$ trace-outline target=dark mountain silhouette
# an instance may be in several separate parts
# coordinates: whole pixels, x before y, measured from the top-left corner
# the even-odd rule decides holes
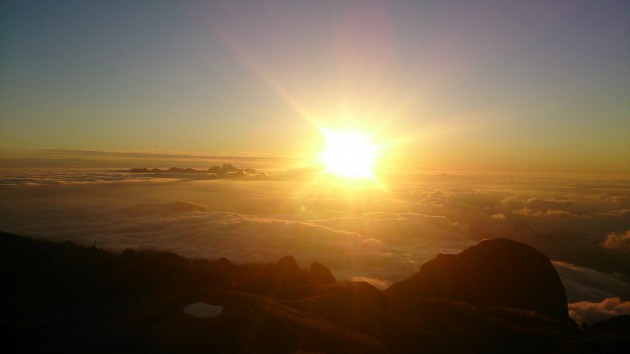
[[[197,211],[200,212],[204,212],[208,210],[204,207],[200,205],[191,202],[175,201],[177,202],[172,202],[167,204],[166,207],[174,211],[179,212],[193,212]]]
[[[309,271],[310,277],[312,282],[316,283],[325,284],[333,284],[337,282],[331,271],[325,266],[318,262],[313,262],[309,267]]]
[[[480,306],[500,306],[534,311],[568,321],[567,299],[564,288],[556,271],[547,257],[529,245],[506,239],[485,240],[459,254],[451,255],[438,254],[437,258],[424,264],[416,275],[411,278],[395,284],[386,290],[386,294],[397,301],[412,301],[417,298],[443,298],[454,301],[460,301]]]
[[[616,333],[621,335],[630,336],[630,315],[618,315],[610,318],[596,323],[589,327],[596,331],[603,331]]]
[[[133,168],[122,172],[149,174],[209,174],[224,178],[245,176],[248,175],[258,177],[267,175],[263,173],[259,174],[255,169],[249,168],[238,168],[229,163],[225,163],[220,166],[213,166],[205,170],[199,170],[188,168],[171,167],[167,170],[163,170],[156,168],[151,169],[145,168]]]
[[[0,233],[0,337],[3,352],[179,353],[483,353],[625,353],[630,344],[628,332],[618,331],[628,322],[625,318],[610,320],[583,329],[566,318],[565,306],[556,303],[562,292],[550,284],[554,278],[542,264],[549,260],[525,244],[485,241],[459,255],[439,257],[423,266],[419,274],[383,292],[366,283],[338,282],[324,265],[316,263],[304,270],[291,255],[269,264],[236,264],[224,258],[215,261],[189,259],[165,252],[127,250],[119,254],[67,242],[55,243]],[[202,318],[183,312],[188,305],[200,302],[221,309],[218,315]],[[505,287],[515,287],[531,296],[548,295],[552,306],[543,305],[536,299],[527,304]],[[452,270],[456,277],[468,276],[465,287],[459,288],[446,279],[446,269]],[[480,302],[476,282],[490,298]],[[523,279],[518,285],[503,273]],[[462,265],[473,267],[463,274]],[[467,297],[462,289],[474,294]]]
[[[364,282],[341,282],[325,284],[311,284],[286,288],[277,296],[277,300],[292,307],[309,313],[349,329],[363,333],[381,340],[389,340],[393,338],[398,327],[395,316],[390,312],[385,296],[376,287]]]

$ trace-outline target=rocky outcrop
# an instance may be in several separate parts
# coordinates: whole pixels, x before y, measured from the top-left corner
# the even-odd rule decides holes
[[[391,335],[392,321],[384,295],[376,287],[364,282],[341,282],[333,284],[313,284],[286,288],[279,295],[277,299],[291,307],[308,313],[353,330],[358,331],[377,338],[385,338]]]
[[[236,281],[238,290],[271,297],[275,297],[284,287],[308,284],[310,281],[308,271],[299,267],[293,256],[285,256],[273,264],[269,264],[246,266],[238,273]]]
[[[602,331],[615,333],[626,336],[630,337],[630,315],[618,315],[602,321],[597,322],[590,326],[590,329],[596,331]]]
[[[533,311],[568,321],[568,311],[565,290],[556,271],[546,256],[528,245],[507,239],[494,239],[484,241],[458,254],[449,255],[439,254],[437,258],[424,264],[418,273],[411,278],[395,284],[386,290],[386,295],[395,302],[413,301],[419,298],[442,298],[452,301],[460,301],[484,307],[499,306]]]
[[[0,338],[4,352],[168,353],[389,353],[405,354],[460,353],[626,353],[630,345],[627,315],[582,328],[560,316],[563,306],[545,307],[542,299],[552,304],[563,296],[547,258],[528,246],[507,240],[485,241],[457,255],[441,256],[425,265],[416,276],[393,286],[384,293],[367,283],[347,282],[321,283],[331,280],[324,265],[315,264],[307,269],[300,268],[293,257],[285,257],[274,263],[254,264],[233,263],[224,258],[216,260],[190,259],[164,252],[127,250],[119,254],[66,242],[61,244],[27,239],[0,232]],[[186,310],[199,303],[221,311],[201,316]]]
[[[326,284],[332,284],[336,283],[336,279],[328,268],[322,264],[318,262],[313,262],[309,267],[309,274],[310,278],[313,283]]]

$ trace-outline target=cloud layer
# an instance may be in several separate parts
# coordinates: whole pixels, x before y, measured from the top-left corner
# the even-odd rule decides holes
[[[577,321],[579,323],[586,323],[590,324],[604,320],[617,315],[630,315],[630,301],[621,301],[621,299],[617,297],[604,299],[600,302],[593,302],[583,301],[569,304],[569,311],[570,317]]]
[[[600,181],[522,177],[422,176],[397,180],[381,186],[350,187],[323,181],[290,181],[164,180],[104,170],[57,170],[52,174],[42,170],[14,170],[3,180],[20,178],[18,184],[0,186],[0,230],[55,240],[66,239],[116,250],[128,248],[154,248],[170,250],[188,256],[206,258],[226,257],[237,262],[272,262],[290,253],[304,266],[315,260],[330,266],[337,278],[368,281],[381,288],[415,274],[423,263],[441,253],[457,253],[485,238],[506,237],[533,245],[551,258],[563,281],[571,303],[589,302],[598,303],[617,296],[622,303],[630,300],[630,263],[626,241],[630,227],[630,182],[615,180]]]
[[[630,229],[624,232],[612,233],[607,236],[603,242],[602,247],[609,249],[615,249],[630,252]]]

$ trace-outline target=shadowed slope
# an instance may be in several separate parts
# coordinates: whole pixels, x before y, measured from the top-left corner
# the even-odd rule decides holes
[[[581,329],[564,317],[552,318],[549,314],[513,308],[517,302],[508,290],[496,290],[510,301],[499,298],[488,299],[482,307],[473,304],[474,297],[454,301],[445,296],[436,300],[436,288],[446,294],[459,286],[444,281],[430,293],[418,284],[418,275],[389,289],[385,294],[367,283],[338,282],[324,265],[316,263],[307,269],[300,268],[293,257],[287,256],[275,263],[261,264],[235,264],[226,259],[214,261],[188,259],[166,252],[125,250],[120,256],[92,247],[33,240],[0,232],[0,339],[4,351],[13,353],[30,352],[151,353],[400,353],[587,353],[592,352],[625,353],[630,345],[630,337],[615,323],[591,330]],[[483,242],[459,255],[438,257],[452,261],[465,254],[468,277],[477,281],[468,283],[466,289],[482,284],[509,287],[514,285],[506,280],[496,284],[470,272],[472,268],[483,273],[493,266],[514,269],[505,263],[526,264],[540,261],[540,254],[526,246],[500,240]],[[188,305],[200,302],[222,309],[217,316],[203,318],[184,312]],[[445,275],[424,267],[436,280]],[[506,256],[496,263],[490,262],[498,253]],[[453,266],[456,275],[463,270]],[[530,285],[540,286],[532,279]],[[545,276],[538,279],[544,285]]]

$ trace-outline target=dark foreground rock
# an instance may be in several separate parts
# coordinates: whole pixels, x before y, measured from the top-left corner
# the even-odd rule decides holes
[[[172,308],[173,312],[167,317],[147,322],[144,332],[151,343],[151,351],[170,353],[180,352],[187,353],[290,353],[300,350],[322,353],[388,353],[387,349],[377,339],[347,328],[306,312],[291,307],[263,296],[240,292],[222,291],[217,290],[184,296],[171,303],[151,304],[151,312],[159,313],[165,308]],[[198,301],[223,307],[224,311],[215,318],[198,318],[180,313],[181,309],[188,304]]]
[[[522,243],[506,239],[494,239],[484,241],[458,254],[447,255],[439,254],[437,258],[424,264],[415,276],[391,286],[386,292],[388,296],[399,301],[412,301],[418,298],[442,298],[454,301],[460,301],[484,307],[497,306],[529,310],[548,315],[561,320],[568,320],[567,300],[564,288],[556,271],[547,257],[532,247]]]
[[[382,340],[395,336],[396,319],[389,309],[386,299],[380,290],[367,283],[361,282],[340,282],[335,284],[312,284],[285,288],[278,296],[279,301],[292,307],[309,313],[352,330],[357,331]]]
[[[600,331],[614,333],[626,336],[630,336],[630,315],[618,315],[602,321],[593,324],[590,328],[595,331]]]
[[[169,253],[128,250],[118,255],[92,247],[32,240],[0,232],[0,339],[2,353],[60,353],[79,352],[104,353],[467,353],[625,353],[630,345],[630,335],[618,329],[628,322],[625,317],[583,329],[566,319],[565,304],[556,303],[562,295],[539,253],[527,246],[504,241],[486,242],[454,256],[441,256],[425,265],[418,275],[383,292],[366,283],[338,282],[324,265],[315,263],[308,268],[300,268],[294,258],[289,256],[269,264],[235,264],[227,260],[191,260]],[[183,310],[196,302],[221,310],[203,317]],[[520,282],[513,281],[507,274],[525,269],[533,273],[523,275]],[[535,300],[526,303],[512,293],[515,287]],[[534,298],[540,294],[549,294],[553,306],[547,306]],[[466,285],[459,289],[447,275],[447,270]],[[479,300],[484,291],[490,300]],[[461,289],[470,290],[473,295],[467,296]]]

